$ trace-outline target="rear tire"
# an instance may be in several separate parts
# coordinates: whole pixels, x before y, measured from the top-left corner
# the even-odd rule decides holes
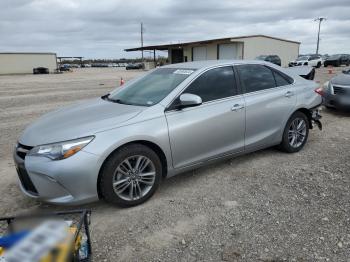
[[[294,153],[300,151],[304,146],[307,141],[309,132],[309,121],[307,117],[303,112],[297,111],[290,117],[285,127],[281,144],[279,146],[280,150],[289,153]]]
[[[104,164],[100,174],[99,191],[103,198],[108,202],[123,207],[128,207],[138,205],[148,200],[154,193],[159,186],[162,176],[162,165],[159,157],[153,150],[148,147],[141,144],[130,144],[116,151],[108,158]]]
[[[321,66],[321,62],[318,62],[316,68],[320,68]]]

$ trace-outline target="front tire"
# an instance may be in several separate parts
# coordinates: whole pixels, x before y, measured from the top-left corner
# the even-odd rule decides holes
[[[293,114],[288,121],[285,127],[281,144],[280,145],[280,149],[288,153],[292,153],[299,152],[304,146],[307,140],[309,132],[309,122],[307,116],[303,113],[298,111]]]
[[[138,205],[145,202],[154,194],[160,183],[162,175],[162,164],[157,154],[153,150],[146,146],[139,144],[130,144],[116,151],[107,159],[102,168],[99,186],[100,193],[104,199],[108,202],[119,206],[126,207]]]

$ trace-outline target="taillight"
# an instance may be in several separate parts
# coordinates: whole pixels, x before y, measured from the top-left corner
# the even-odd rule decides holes
[[[324,96],[325,92],[324,94],[324,91],[322,87],[315,89],[315,92],[320,95],[323,96]]]

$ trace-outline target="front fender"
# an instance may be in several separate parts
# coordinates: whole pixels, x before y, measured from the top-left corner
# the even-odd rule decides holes
[[[158,146],[163,152],[166,158],[168,166],[168,170],[172,168],[172,162],[171,151],[169,143],[168,130],[166,121],[164,116],[131,124],[101,132],[95,134],[95,139],[82,150],[99,156],[99,164],[101,167],[106,158],[115,150],[128,143],[138,141],[145,141],[150,142]]]

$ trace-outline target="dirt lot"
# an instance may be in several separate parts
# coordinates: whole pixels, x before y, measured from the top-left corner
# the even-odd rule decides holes
[[[165,180],[158,191],[149,202],[137,207],[122,209],[100,202],[85,206],[92,209],[92,235],[95,261],[193,261],[284,261],[350,261],[350,115],[333,111],[324,110],[323,115],[324,131],[311,131],[307,146],[298,154],[286,154],[273,149],[264,150],[197,170]],[[136,72],[105,68],[107,69],[78,69],[74,72],[57,75],[0,76],[0,167],[1,195],[0,215],[39,210],[64,210],[69,208],[50,206],[34,201],[23,196],[18,187],[16,174],[11,154],[17,139],[25,126],[47,111],[84,99],[103,95],[118,85],[121,76],[127,80],[140,73]],[[322,67],[317,72],[317,80],[324,82],[331,77]]]

